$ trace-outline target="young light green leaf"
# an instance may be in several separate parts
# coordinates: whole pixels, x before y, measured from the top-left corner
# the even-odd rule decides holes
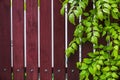
[[[78,47],[76,43],[74,43],[70,46],[75,50],[77,50]]]
[[[65,10],[64,12],[64,5],[60,10],[60,14],[63,15],[64,15]]]
[[[83,80],[85,79],[83,78],[85,78],[87,73],[89,73],[85,70],[82,70],[80,73],[80,79]]]
[[[94,31],[93,35],[94,34],[95,35],[93,36],[100,37],[100,33],[98,31]]]
[[[103,8],[103,12],[107,14],[110,14],[110,10],[106,8]]]
[[[113,8],[112,10],[113,12],[118,13],[119,12],[118,8]]]
[[[104,17],[103,14],[103,12],[99,9],[97,13],[98,20],[99,19],[102,21]]]
[[[108,9],[111,9],[111,7],[108,3],[104,3],[103,6]]]
[[[78,10],[74,10],[74,13],[77,18],[80,16],[79,11]]]
[[[112,11],[112,13],[111,13],[113,18],[115,19],[119,19],[119,18],[118,14]]]
[[[69,19],[70,23],[74,24],[75,26],[75,17],[73,13],[69,14]]]
[[[98,42],[98,38],[96,36],[92,36],[91,38],[91,42],[94,44],[97,44]]]
[[[89,64],[93,61],[92,60],[88,58],[84,58],[83,61],[84,63]]]
[[[117,73],[113,72],[112,75],[113,78],[118,78],[119,76],[118,77]]]
[[[81,68],[79,69],[83,70],[88,68],[88,65],[86,63],[82,63]]]

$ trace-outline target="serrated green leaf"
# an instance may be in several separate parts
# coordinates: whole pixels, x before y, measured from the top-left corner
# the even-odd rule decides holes
[[[75,26],[75,17],[73,13],[69,14],[69,19],[70,23],[74,24]]]

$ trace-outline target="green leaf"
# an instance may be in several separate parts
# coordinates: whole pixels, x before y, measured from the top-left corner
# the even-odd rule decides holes
[[[79,7],[80,5],[82,9],[83,8],[85,11],[86,6],[84,2],[80,1],[79,2]]]
[[[94,31],[93,35],[94,34],[95,35],[93,36],[100,37],[100,33],[98,31]]]
[[[120,61],[117,61],[116,66],[120,66]]]
[[[87,35],[88,40],[90,37],[91,39],[92,33],[92,32],[89,32]]]
[[[92,66],[91,65],[88,69],[91,74],[94,75],[95,73],[95,72]]]
[[[77,9],[77,10],[79,13],[80,16],[83,12],[82,8],[78,6]]]
[[[74,10],[74,13],[77,18],[80,16],[79,11],[78,10]]]
[[[112,66],[111,69],[113,71],[117,71],[119,68],[115,66]]]
[[[116,13],[119,12],[118,8],[113,8],[112,11]]]
[[[64,15],[65,11],[64,12],[65,7],[63,6],[60,10],[60,14],[63,15]]]
[[[79,45],[80,43],[80,38],[75,38],[76,43]]]
[[[73,13],[69,14],[69,19],[70,23],[74,24],[75,26],[75,17]]]
[[[119,45],[120,42],[117,40],[112,41],[114,42],[114,43]]]
[[[99,71],[101,68],[101,67],[102,66],[98,65],[96,66]]]
[[[87,33],[91,32],[92,28],[91,27],[87,27],[86,32]]]
[[[116,58],[117,58],[118,54],[118,50],[113,50],[112,54],[111,55]]]
[[[111,7],[108,3],[104,3],[103,6],[108,9],[111,9]]]
[[[118,77],[117,73],[113,72],[112,75],[113,78],[118,78],[119,76]]]
[[[89,64],[93,61],[92,60],[88,58],[84,58],[83,61],[84,63]]]
[[[107,14],[110,14],[110,10],[106,8],[103,8],[103,12]]]
[[[106,72],[110,70],[111,69],[107,66],[103,68],[102,71]]]
[[[88,68],[88,65],[86,63],[82,63],[82,65],[80,69],[83,70]]]
[[[81,62],[78,62],[76,63],[78,70],[81,66]]]
[[[88,53],[88,56],[93,58],[97,56],[96,55],[92,53]]]
[[[111,7],[116,8],[117,6],[117,4],[112,4]]]
[[[112,11],[112,17],[115,19],[119,19],[119,18],[118,14]]]
[[[83,80],[85,79],[83,78],[85,78],[87,73],[89,73],[85,70],[82,70],[80,73],[80,79]]]
[[[69,0],[69,3],[73,3],[74,0]]]
[[[93,44],[97,44],[98,42],[98,38],[96,36],[92,36],[91,41]]]
[[[85,12],[82,14],[85,16],[89,16],[89,13]]]
[[[107,34],[106,39],[107,42],[110,41],[110,36],[108,35]]]
[[[98,60],[97,63],[101,65],[104,65],[103,60]]]
[[[77,50],[78,47],[76,43],[72,43],[71,47],[75,50]]]

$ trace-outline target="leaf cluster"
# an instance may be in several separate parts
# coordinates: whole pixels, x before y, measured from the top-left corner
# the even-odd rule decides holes
[[[67,57],[71,56],[72,55],[78,50],[78,46],[81,45],[86,44],[84,43],[89,42],[93,44],[94,51],[88,53],[88,58],[85,58],[81,61],[83,62],[77,62],[77,67],[80,71],[80,80],[91,80],[88,78],[92,75],[93,80],[114,80],[118,79],[120,75],[119,70],[120,72],[120,25],[119,21],[120,17],[120,0],[93,0],[94,2],[93,1],[94,8],[92,8],[86,12],[86,7],[89,5],[90,1],[91,0],[65,0],[62,5],[61,11],[60,11],[63,16],[65,12],[64,10],[66,6],[69,6],[68,13],[68,18],[69,22],[73,24],[75,26],[74,35],[73,33],[74,38],[73,39],[70,43],[68,49],[67,47],[66,53]],[[105,40],[107,44],[101,44],[99,41],[100,38],[105,38]],[[80,16],[85,16],[85,18],[81,20],[81,22],[80,23],[76,23],[76,20],[78,20]]]

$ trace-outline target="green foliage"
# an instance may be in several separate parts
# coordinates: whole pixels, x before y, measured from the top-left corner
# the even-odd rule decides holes
[[[89,9],[86,13],[86,8],[89,4],[90,3],[89,0],[65,0],[62,5],[61,11],[60,11],[63,16],[65,12],[64,11],[65,6],[67,5],[69,6],[68,13],[68,19],[70,23],[75,24],[73,25],[77,27],[76,28],[73,35],[74,37],[72,41],[71,41],[67,50],[66,49],[66,54],[68,58],[72,55],[74,55],[76,50],[78,50],[78,46],[87,43],[85,42],[89,42],[93,44],[94,45],[93,47],[95,51],[93,52],[89,52],[88,54],[88,58],[85,58],[81,61],[83,62],[77,62],[77,67],[80,71],[80,80],[89,80],[90,75],[92,75],[93,79],[94,80],[116,80],[119,78],[120,74],[120,48],[119,50],[120,44],[120,25],[119,21],[120,17],[120,0],[94,0],[93,5],[95,5],[95,8],[93,8]],[[107,43],[106,45],[104,44],[99,43],[99,39],[101,38],[105,38],[105,40]],[[84,16],[84,20],[83,18],[80,23],[76,23],[80,16]]]

